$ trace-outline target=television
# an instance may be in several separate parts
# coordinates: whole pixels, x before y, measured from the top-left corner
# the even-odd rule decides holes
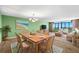
[[[46,29],[46,25],[41,25],[41,29]]]

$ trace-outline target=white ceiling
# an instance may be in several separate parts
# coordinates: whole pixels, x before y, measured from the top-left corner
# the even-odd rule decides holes
[[[79,6],[77,5],[1,5],[0,8],[0,10],[3,15],[7,15],[12,16],[21,17],[25,18],[32,17],[32,13],[35,13],[36,16],[34,16],[40,19],[47,20],[45,19],[53,21],[57,21],[70,20],[75,18],[79,18]]]

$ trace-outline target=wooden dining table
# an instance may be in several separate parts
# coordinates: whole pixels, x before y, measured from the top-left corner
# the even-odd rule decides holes
[[[38,33],[30,35],[31,34],[24,33],[20,33],[21,35],[27,39],[28,39],[28,41],[32,42],[34,44],[35,48],[35,52],[38,52],[38,45],[41,41],[45,40],[49,40],[47,39],[51,36],[47,34],[42,34]]]

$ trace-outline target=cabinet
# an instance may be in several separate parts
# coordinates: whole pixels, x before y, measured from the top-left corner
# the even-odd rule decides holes
[[[53,30],[53,22],[49,22],[49,32],[52,32]]]

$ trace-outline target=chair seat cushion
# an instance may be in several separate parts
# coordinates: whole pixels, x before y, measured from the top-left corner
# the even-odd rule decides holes
[[[29,46],[29,45],[23,42],[22,45],[24,48],[28,48]]]

